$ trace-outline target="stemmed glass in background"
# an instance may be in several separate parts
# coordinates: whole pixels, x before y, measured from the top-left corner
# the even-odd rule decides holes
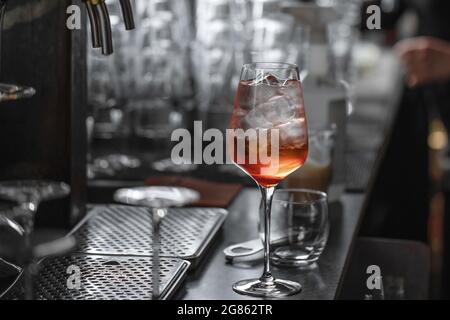
[[[240,294],[264,297],[281,297],[298,293],[301,289],[301,285],[291,281],[275,279],[272,275],[270,269],[270,231],[271,205],[276,186],[291,173],[301,167],[306,160],[308,152],[308,135],[303,97],[298,66],[285,63],[251,63],[243,66],[230,126],[234,131],[231,148],[233,160],[237,166],[253,178],[260,188],[264,205],[265,218],[264,223],[264,271],[261,278],[240,281],[233,286],[234,290]],[[238,128],[246,132],[250,129],[254,130],[255,135],[250,134],[240,135]],[[245,143],[245,148],[238,147],[241,143]],[[274,141],[273,136],[278,137],[278,141]],[[260,139],[264,134],[267,139]],[[269,158],[263,160],[262,155]]]
[[[152,246],[152,291],[151,295],[153,300],[159,299],[161,293],[159,285],[160,281],[159,267],[160,255],[160,228],[162,220],[167,214],[169,208],[174,207],[180,207],[197,201],[200,197],[199,193],[191,189],[179,187],[161,187],[156,186],[152,187],[140,187],[120,189],[113,195],[116,202],[134,206],[139,206],[148,208],[151,217],[152,225],[152,236],[151,240]]]
[[[339,22],[330,24],[327,27],[328,44],[330,52],[331,74],[337,82],[342,82],[349,85],[353,83],[354,72],[355,72],[353,63],[354,63],[352,54],[354,45],[357,38],[357,35],[351,26]]]
[[[33,282],[33,277],[35,262],[33,259],[32,248],[33,250],[32,236],[34,229],[35,214],[36,215],[40,202],[66,197],[70,192],[70,187],[66,184],[62,182],[43,181],[35,180],[24,180],[20,181],[14,181],[0,182],[0,198],[2,199],[16,202],[19,206],[15,211],[15,215],[14,219],[19,222],[23,229],[24,245],[24,250],[27,255],[24,263],[25,299],[30,300],[34,299]]]
[[[0,102],[20,99],[32,97],[35,93],[35,89],[28,87],[23,87],[15,85],[9,84],[0,83]],[[0,0],[0,56],[2,51],[2,41],[3,27],[4,17],[6,9],[7,4],[8,0]]]
[[[354,58],[354,50],[355,44],[358,38],[358,32],[356,27],[351,22],[352,15],[350,13],[348,18],[345,14],[344,18],[339,21],[334,22],[327,25],[327,36],[329,51],[330,71],[330,75],[334,80],[345,88],[347,96],[347,113],[350,114],[353,112],[355,96],[355,86],[357,74]],[[351,1],[349,5],[353,7],[353,10],[358,7],[358,0],[354,1]],[[338,6],[339,7],[342,11],[342,7]]]

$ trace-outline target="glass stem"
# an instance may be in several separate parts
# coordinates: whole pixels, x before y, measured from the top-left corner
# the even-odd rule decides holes
[[[34,201],[30,201],[22,204],[22,209],[26,212],[22,221],[23,221],[25,247],[29,254],[30,253],[32,252],[28,251],[31,249],[31,236],[34,229],[34,223],[35,215],[37,211],[38,203]]]
[[[156,208],[151,210],[152,218],[152,227],[153,225],[152,234],[152,280],[152,299],[155,300],[159,299],[160,295],[160,290],[159,286],[160,280],[160,276],[159,272],[160,268],[160,231],[161,221],[167,213],[167,208]]]
[[[272,286],[274,283],[274,278],[270,271],[270,242],[271,220],[271,209],[273,196],[275,191],[275,187],[266,187],[260,186],[264,208],[264,270],[263,274],[259,280],[268,286]]]
[[[25,259],[24,274],[25,300],[34,300],[33,278],[34,268],[34,262],[32,241],[31,236],[34,229],[34,221],[38,206],[38,203],[34,201],[29,201],[22,204],[22,209],[24,209],[26,213],[23,219],[24,239],[24,243],[26,255]]]

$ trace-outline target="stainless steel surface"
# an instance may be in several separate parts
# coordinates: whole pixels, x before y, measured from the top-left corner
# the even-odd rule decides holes
[[[41,272],[35,284],[38,299],[43,300],[138,300],[151,299],[152,285],[152,279],[151,258],[147,257],[109,256],[99,256],[78,254],[66,257],[46,259],[41,263]],[[174,258],[163,258],[161,262],[160,274],[161,294],[160,299],[168,299],[178,287],[185,277],[190,264],[186,261]],[[77,266],[81,272],[81,285],[79,289],[71,289],[67,288],[68,275],[67,271],[70,266]],[[12,289],[7,292],[2,299],[9,300],[22,299],[22,293],[20,287],[20,281],[17,281]]]
[[[111,205],[107,206],[95,206],[88,215],[73,232],[79,243],[78,252],[93,254],[150,256],[152,252],[151,234],[152,234],[151,216],[147,208],[123,206],[119,205]],[[227,210],[212,208],[184,208],[182,209],[169,209],[169,213],[162,222],[161,229],[161,256],[178,257],[189,260],[196,260],[201,257],[204,251],[223,223],[227,214]]]
[[[117,190],[114,195],[114,200],[120,203],[137,206],[143,206],[152,214],[151,221],[151,236],[153,267],[153,283],[159,283],[159,267],[161,244],[160,237],[161,223],[168,212],[168,208],[179,207],[194,203],[200,199],[200,194],[196,191],[186,188],[178,187],[156,186],[150,187],[137,187]],[[154,300],[160,298],[160,290],[159,286],[154,285],[152,294]]]

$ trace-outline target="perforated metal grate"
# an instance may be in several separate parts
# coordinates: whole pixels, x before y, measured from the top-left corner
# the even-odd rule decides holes
[[[84,255],[79,254],[71,256],[47,259],[42,262],[40,275],[35,281],[36,298],[43,300],[144,300],[151,299],[152,285],[152,270],[151,265],[152,261],[150,257],[129,257]],[[165,299],[171,296],[185,276],[189,266],[189,262],[174,258],[165,258],[160,261],[160,283],[161,299]],[[79,289],[69,289],[67,284],[70,276],[67,271],[70,266],[75,266],[79,268],[81,285]],[[16,299],[24,299],[20,280],[3,299],[9,300]]]
[[[113,205],[95,207],[86,219],[74,232],[80,244],[77,251],[92,254],[123,255],[131,255],[146,256],[151,255],[151,216],[146,208]],[[198,258],[222,224],[226,216],[226,210],[213,208],[185,208],[181,209],[171,209],[162,222],[161,229],[161,256],[178,257],[186,259],[194,259]]]

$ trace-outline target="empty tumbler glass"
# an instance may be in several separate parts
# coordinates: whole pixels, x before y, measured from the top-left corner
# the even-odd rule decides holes
[[[276,192],[274,196],[272,207],[273,220],[272,245],[271,261],[276,265],[280,266],[301,267],[306,267],[310,266],[317,261],[325,248],[329,233],[329,226],[327,196],[324,192],[306,189],[281,189]]]

